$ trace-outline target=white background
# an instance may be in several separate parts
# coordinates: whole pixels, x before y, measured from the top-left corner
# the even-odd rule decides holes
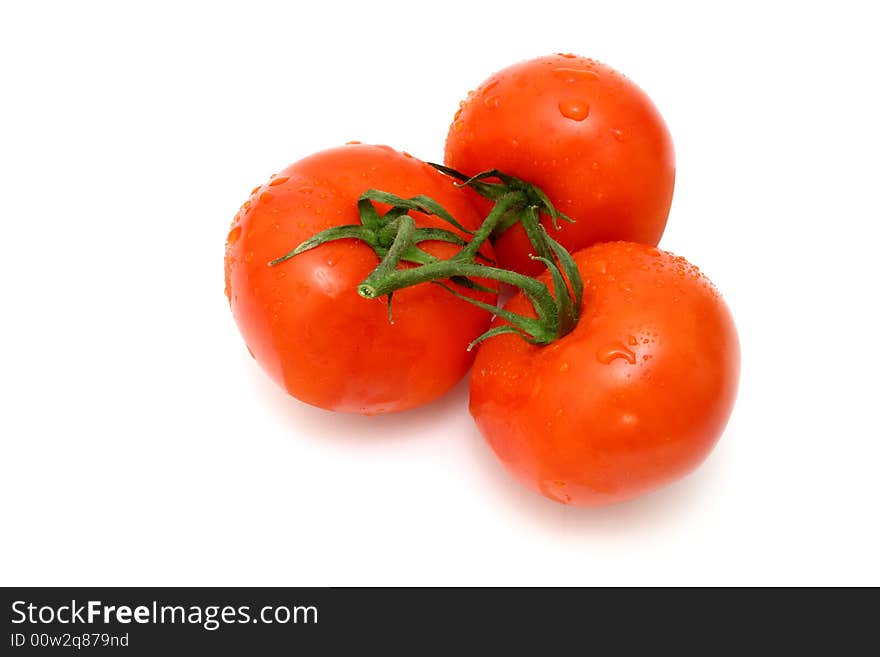
[[[712,3],[540,3],[237,3],[3,3],[0,13],[0,279],[2,283],[0,518],[0,583],[8,585],[675,584],[880,584],[878,383],[879,133],[876,24],[858,3],[737,3],[725,11]],[[247,355],[223,296],[223,244],[232,216],[251,188],[297,158],[352,139],[388,144],[437,161],[457,101],[493,71],[521,59],[568,50],[605,61],[628,75],[650,93],[671,128],[679,162],[675,199],[663,245],[702,267],[726,295],[741,332],[743,367],[739,398],[727,432],[703,468],[681,482],[633,503],[596,510],[563,507],[521,488],[502,471],[467,415],[464,385],[430,407],[393,417],[343,417],[304,406],[274,387]]]

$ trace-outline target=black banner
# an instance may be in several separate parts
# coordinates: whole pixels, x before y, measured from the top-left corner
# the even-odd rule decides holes
[[[196,655],[219,651],[223,654],[259,655],[324,654],[419,654],[439,651],[451,654],[472,654],[474,638],[497,649],[504,645],[543,653],[561,647],[579,646],[581,655],[612,647],[614,654],[644,653],[646,640],[653,649],[701,648],[704,652],[735,645],[762,652],[772,646],[789,649],[805,641],[815,648],[825,645],[838,655],[845,645],[866,648],[877,643],[868,633],[877,604],[846,606],[850,593],[806,591],[747,591],[627,589],[353,589],[278,588],[2,588],[4,629],[0,654],[11,655],[50,651],[55,654]]]

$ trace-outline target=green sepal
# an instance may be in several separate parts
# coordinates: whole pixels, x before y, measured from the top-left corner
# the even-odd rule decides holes
[[[554,261],[548,259],[540,256],[532,256],[532,259],[543,262],[547,267],[553,281],[558,321],[557,331],[559,335],[564,335],[568,333],[573,329],[577,322],[576,314],[566,281],[561,272]]]
[[[336,226],[323,230],[300,244],[291,251],[280,257],[269,262],[269,266],[274,266],[284,262],[293,257],[327,242],[342,239],[358,239],[368,243],[375,248],[375,239],[370,231],[363,225],[343,225],[341,226]]]
[[[460,246],[465,246],[468,242],[452,231],[439,228],[417,228],[415,238],[417,242],[426,241],[440,241],[454,244]]]
[[[489,338],[504,334],[515,334],[532,344],[537,344],[530,336],[515,326],[509,324],[502,325],[489,329],[470,343],[467,348],[467,351],[471,351],[476,346]]]
[[[532,185],[530,191],[537,196],[546,212],[551,218],[551,222],[556,230],[561,230],[557,220],[561,219],[569,223],[575,223],[575,221],[563,213],[557,210],[545,193],[539,188]]]
[[[458,187],[469,186],[482,196],[494,202],[504,195],[505,191],[492,184],[482,183],[479,179],[475,180],[468,176],[456,170],[437,163],[428,162],[429,165],[442,173],[459,181],[460,182],[454,184]]]
[[[372,231],[377,231],[381,229],[382,225],[382,218],[371,201],[367,198],[361,196],[357,203],[360,218],[363,225]]]
[[[570,286],[573,299],[573,305],[578,317],[582,306],[584,286],[582,278],[575,262],[569,251],[548,235],[545,229],[541,226],[544,237],[549,244],[559,262],[559,265],[566,277]]]
[[[434,215],[467,234],[473,234],[474,231],[467,229],[462,225],[447,211],[439,203],[424,195],[418,195],[407,199],[384,191],[369,189],[361,195],[360,199],[374,201],[387,204],[392,206],[392,217],[402,214],[399,210],[411,210],[421,212],[425,214]]]
[[[529,336],[529,341],[536,343],[543,338],[546,339],[544,325],[538,320],[514,313],[490,304],[485,303],[462,294],[445,284],[439,281],[435,281],[435,284],[443,288],[458,298],[495,315],[507,321],[512,325],[520,328],[523,332]]]
[[[540,223],[537,208],[534,206],[529,206],[523,212],[521,218],[521,223],[532,245],[536,251],[536,255],[543,259],[549,260],[553,259],[552,251],[546,240],[547,234]]]

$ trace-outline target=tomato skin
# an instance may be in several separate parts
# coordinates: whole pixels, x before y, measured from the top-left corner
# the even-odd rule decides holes
[[[590,506],[620,502],[651,491],[690,472],[707,456],[725,427],[734,402],[739,374],[739,345],[730,310],[707,278],[684,259],[645,245],[619,242],[596,245],[573,255],[586,285],[581,319],[573,332],[545,347],[536,347],[511,334],[492,338],[481,345],[470,378],[470,410],[483,436],[509,471],[527,486],[558,502]],[[516,312],[530,313],[529,303],[518,293],[505,307]]]
[[[226,289],[233,315],[252,356],[277,383],[301,401],[329,410],[368,414],[399,411],[422,405],[442,395],[464,376],[473,359],[466,346],[487,328],[490,319],[485,312],[453,297],[437,285],[423,284],[393,294],[394,323],[390,324],[385,299],[365,300],[355,290],[379,262],[372,248],[357,240],[331,241],[271,268],[266,264],[331,225],[360,224],[356,203],[360,194],[371,187],[407,197],[423,193],[435,199],[465,226],[474,230],[481,220],[463,192],[427,164],[388,147],[354,144],[318,152],[292,165],[255,190],[236,217],[228,237],[225,263]],[[419,246],[436,257],[448,257],[458,250],[454,245],[425,241]],[[452,227],[438,219],[412,212],[418,226]],[[492,304],[494,297],[483,294],[478,297]]]
[[[446,143],[445,164],[468,175],[495,168],[541,187],[558,209],[577,221],[551,234],[572,252],[599,242],[621,240],[656,245],[663,234],[673,194],[675,167],[673,146],[666,124],[647,95],[631,81],[605,64],[572,55],[553,55],[518,63],[492,75],[462,102],[450,128]],[[542,267],[527,257],[533,251],[520,225],[513,226],[494,243],[500,265],[526,273],[537,273]],[[476,201],[485,212],[488,202],[480,198]]]

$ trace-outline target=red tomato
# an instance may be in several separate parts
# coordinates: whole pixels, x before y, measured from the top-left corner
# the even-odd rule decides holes
[[[470,409],[481,432],[506,468],[524,483],[557,502],[581,505],[599,505],[627,500],[667,484],[694,469],[708,454],[724,429],[735,398],[739,369],[739,350],[736,331],[728,308],[710,281],[684,259],[645,245],[620,242],[596,245],[573,255],[584,280],[584,300],[580,321],[572,332],[545,347],[536,347],[511,334],[491,338],[482,344],[472,371]],[[534,316],[521,292],[506,305],[509,310]]]
[[[328,242],[273,267],[267,265],[320,231],[333,226],[360,223],[357,205],[359,195],[371,187],[406,197],[424,193],[439,202],[466,228],[476,229],[481,221],[465,194],[427,164],[387,147],[353,144],[315,154],[290,166],[254,191],[236,217],[228,237],[225,263],[226,291],[236,321],[250,352],[265,371],[293,396],[309,404],[336,411],[376,414],[413,408],[439,397],[464,376],[474,357],[465,348],[487,328],[488,313],[457,299],[435,284],[422,284],[393,294],[393,324],[389,322],[386,300],[367,300],[357,295],[356,288],[378,264],[377,254],[363,242],[351,239]],[[449,257],[460,249],[455,245],[433,241],[419,246],[435,257]],[[454,229],[434,216],[410,212],[418,226]],[[476,295],[491,304],[492,296]]]
[[[577,222],[550,234],[572,252],[602,241],[624,240],[656,245],[664,230],[672,198],[675,172],[673,145],[668,131],[655,106],[640,88],[613,69],[595,61],[571,55],[553,55],[519,63],[492,75],[463,101],[446,138],[445,164],[470,176],[494,168],[537,185],[559,209]],[[520,225],[513,226],[494,242],[500,265],[527,273],[537,273],[542,267],[528,258],[531,247]],[[480,198],[480,207],[488,208],[488,202]]]

